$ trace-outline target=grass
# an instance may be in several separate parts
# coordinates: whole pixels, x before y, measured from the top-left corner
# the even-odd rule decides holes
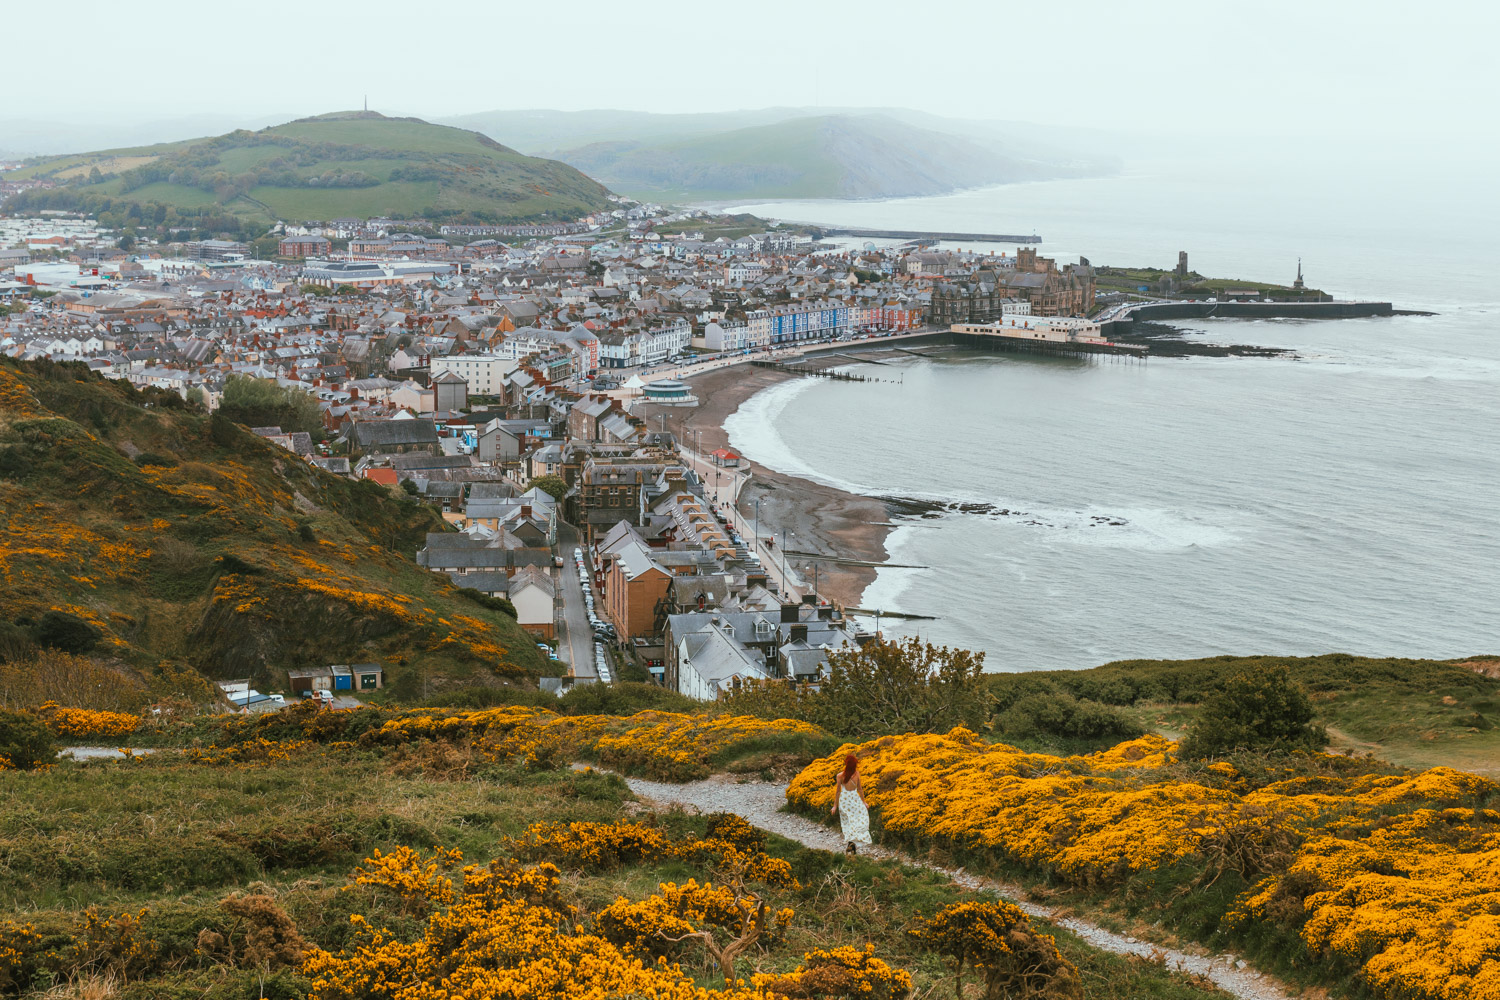
[[[1343,653],[1312,657],[1226,656],[1195,660],[1124,660],[1087,670],[1038,672],[1021,675],[993,675],[988,681],[1003,703],[1034,693],[1058,692],[1113,707],[1149,730],[1177,739],[1196,717],[1201,702],[1232,674],[1284,663],[1309,693],[1321,722],[1328,726],[1334,751],[1375,755],[1400,766],[1423,768],[1445,765],[1490,775],[1500,773],[1500,681],[1473,668],[1500,664],[1500,658],[1478,657],[1463,661],[1355,657]]]
[[[423,214],[437,204],[440,184],[436,181],[403,181],[386,183],[364,188],[299,188],[257,187],[250,190],[249,196],[268,205],[281,218],[334,218],[344,216],[368,217],[382,215],[405,217]]]
[[[393,757],[367,753],[335,762],[314,757],[255,768],[222,768],[169,761],[64,763],[46,772],[0,774],[0,792],[8,802],[0,820],[0,910],[46,934],[63,935],[91,905],[106,914],[147,910],[143,931],[158,943],[158,965],[127,986],[121,998],[194,996],[255,997],[262,985],[247,970],[204,962],[194,949],[198,931],[222,923],[219,901],[246,887],[274,898],[309,941],[334,950],[349,938],[348,914],[356,911],[404,936],[420,934],[420,924],[387,897],[365,888],[344,889],[346,872],[373,851],[408,845],[424,851],[434,845],[461,849],[468,863],[503,856],[505,840],[537,822],[610,821],[641,811],[621,779],[596,772],[561,770],[531,774],[493,766],[463,781],[439,781],[402,770]],[[912,972],[918,998],[951,991],[951,977],[936,957],[917,950],[905,931],[917,917],[973,896],[928,870],[809,850],[772,834],[766,850],[790,862],[802,888],[770,892],[772,907],[789,906],[798,911],[786,943],[743,959],[740,972],[790,970],[810,948],[872,943],[878,955]],[[1187,1000],[1223,995],[1155,964],[1102,953],[1046,922],[1066,957],[1079,966],[1088,998],[1136,997]],[[569,899],[594,913],[619,897],[645,898],[663,881],[704,880],[709,874],[680,860],[565,875],[564,890]],[[705,818],[676,811],[650,818],[674,836],[704,835]],[[683,967],[701,986],[718,987],[718,976],[702,955],[687,951]],[[274,981],[284,997],[300,996],[303,982],[287,971]]]

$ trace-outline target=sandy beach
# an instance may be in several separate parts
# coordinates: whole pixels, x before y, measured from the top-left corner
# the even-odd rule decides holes
[[[755,502],[759,499],[759,530],[762,537],[773,536],[778,546],[785,531],[795,536],[791,549],[868,562],[883,562],[887,557],[884,541],[891,530],[886,505],[880,500],[852,494],[801,478],[781,474],[751,462],[752,477],[741,493],[739,507],[746,517],[753,517]],[[655,429],[661,426],[708,452],[728,445],[724,420],[756,392],[795,376],[744,364],[684,377],[700,400],[698,407],[642,406],[633,411]],[[875,568],[817,562],[818,592],[846,606],[858,606],[863,590],[875,579]],[[800,556],[790,562],[795,571],[812,579],[814,561]],[[832,363],[848,364],[847,358]]]

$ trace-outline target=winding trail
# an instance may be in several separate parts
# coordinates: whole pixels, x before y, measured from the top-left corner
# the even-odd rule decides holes
[[[996,891],[1031,916],[1044,917],[1099,949],[1123,955],[1163,959],[1169,968],[1206,978],[1226,992],[1244,1000],[1289,1000],[1293,995],[1276,978],[1258,972],[1234,955],[1198,956],[1118,934],[1076,917],[1060,915],[1055,908],[1026,900],[1019,886],[922,861],[899,851],[876,847],[866,850],[868,856],[937,871],[966,889]],[[625,778],[632,791],[640,798],[658,806],[691,806],[702,812],[732,812],[760,828],[816,849],[842,852],[844,845],[835,830],[784,811],[786,785],[760,781],[745,781],[719,774],[706,780],[683,784],[670,784],[635,778]]]

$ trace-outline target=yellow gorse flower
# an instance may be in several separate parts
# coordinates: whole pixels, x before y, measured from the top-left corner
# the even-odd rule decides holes
[[[827,813],[844,753],[859,755],[864,788],[888,835],[910,842],[986,851],[1080,885],[1108,883],[1189,860],[1207,864],[1229,843],[1280,851],[1280,860],[1263,870],[1243,873],[1258,880],[1224,919],[1229,929],[1255,922],[1297,925],[1311,951],[1352,962],[1376,996],[1440,1000],[1500,1000],[1500,812],[1483,807],[1500,793],[1500,786],[1479,776],[1441,767],[1406,775],[1300,776],[1241,793],[1221,786],[1239,773],[1227,765],[1210,765],[1200,782],[1160,768],[1173,763],[1174,743],[1152,735],[1089,756],[1059,757],[983,743],[965,729],[943,734],[890,737],[843,748],[806,768],[788,788],[787,799],[798,808]]]

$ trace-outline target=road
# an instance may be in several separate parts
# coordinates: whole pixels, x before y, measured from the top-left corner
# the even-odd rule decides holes
[[[645,382],[667,379],[687,379],[706,372],[756,361],[771,360],[783,362],[797,358],[811,351],[821,351],[877,348],[909,339],[947,332],[947,328],[924,328],[919,330],[845,341],[825,342],[811,342],[758,351],[749,355],[733,354],[719,360],[697,364],[659,365],[650,369],[635,367],[620,369],[600,369],[599,376],[603,378],[627,380],[633,375],[637,375]],[[602,390],[590,388],[586,382],[573,386],[579,391],[608,395],[623,402],[639,396],[639,390],[627,389]]]
[[[781,593],[797,598],[810,591],[806,580],[800,576],[792,566],[788,565],[786,575],[782,575],[782,562],[779,550],[762,538],[754,538],[758,527],[752,517],[746,517],[738,508],[739,494],[752,475],[748,463],[742,462],[739,468],[726,468],[714,464],[710,458],[694,451],[684,442],[678,442],[679,452],[686,463],[697,472],[708,496],[716,499],[716,509],[729,523],[742,539],[754,541],[754,553],[760,559],[770,578],[780,589]]]
[[[561,614],[558,621],[558,651],[560,658],[569,664],[575,678],[597,680],[594,653],[594,641],[572,551],[581,544],[577,528],[559,520],[556,553],[562,556],[565,565],[558,571],[558,595],[561,599]]]

